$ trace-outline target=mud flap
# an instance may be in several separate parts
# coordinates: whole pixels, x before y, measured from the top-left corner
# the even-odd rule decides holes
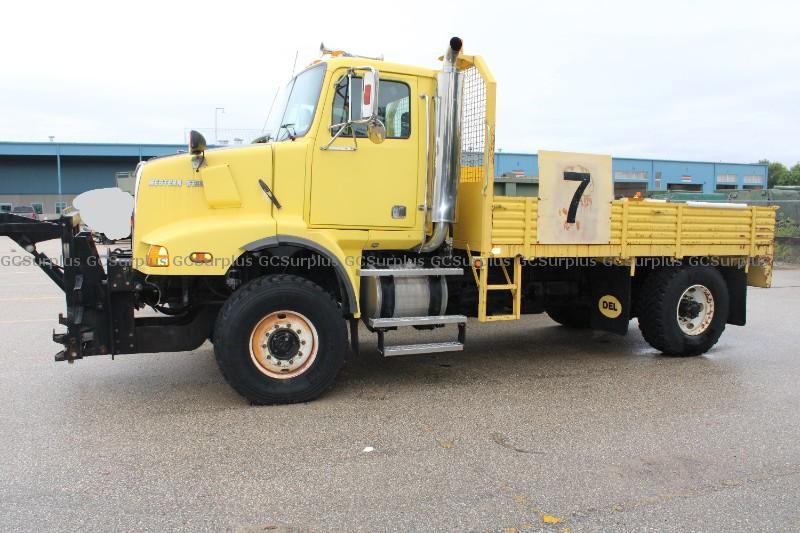
[[[727,323],[733,325],[744,326],[746,322],[746,307],[747,295],[748,275],[742,268],[730,267],[723,267],[719,269],[725,280],[728,289],[729,297],[729,314]],[[751,273],[754,268],[751,266]]]
[[[627,334],[631,313],[631,285],[630,266],[613,266],[597,265],[590,270],[591,303],[591,328],[622,335]]]

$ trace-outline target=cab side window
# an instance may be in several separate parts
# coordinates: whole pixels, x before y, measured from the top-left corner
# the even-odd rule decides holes
[[[410,110],[410,90],[408,85],[401,82],[386,80],[380,80],[379,85],[379,118],[386,128],[386,139],[405,139],[409,137],[411,129]],[[348,113],[347,88],[348,80],[347,76],[343,76],[336,84],[333,106],[333,113],[331,125],[341,124],[347,121]],[[362,78],[353,77],[352,82],[353,94],[360,95],[362,90]],[[366,125],[361,124],[353,126],[357,137],[366,137]],[[354,120],[361,119],[360,106],[356,97],[356,103],[353,107],[352,116]],[[351,137],[352,133],[349,127],[342,135]],[[333,129],[332,134],[337,132]]]

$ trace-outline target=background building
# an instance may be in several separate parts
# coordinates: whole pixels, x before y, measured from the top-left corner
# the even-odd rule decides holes
[[[58,214],[64,206],[69,205],[76,195],[91,189],[116,186],[117,173],[127,173],[134,170],[139,161],[158,156],[174,154],[187,148],[183,145],[102,144],[94,143],[60,143],[0,142],[0,210],[9,212],[13,205],[32,205],[39,213]]]
[[[116,186],[118,176],[132,172],[140,161],[155,157],[173,154],[186,149],[184,145],[170,144],[121,144],[34,142],[0,142],[0,210],[9,212],[13,205],[32,205],[39,213],[56,214],[78,194],[91,189]],[[716,190],[766,188],[768,165],[613,158],[613,172],[616,196],[631,196],[637,192],[677,190],[710,193]],[[538,185],[538,158],[536,154],[498,152],[495,156],[495,172],[498,179],[500,190],[509,194],[530,194]]]
[[[767,165],[758,163],[753,164],[646,159],[638,159],[613,157],[612,168],[616,196],[633,196],[636,192],[657,191],[686,191],[702,193],[710,193],[735,189],[762,189],[767,187]],[[495,172],[497,176],[524,176],[538,178],[538,158],[537,154],[497,152],[495,156]]]

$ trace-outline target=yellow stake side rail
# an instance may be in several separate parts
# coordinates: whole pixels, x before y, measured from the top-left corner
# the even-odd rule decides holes
[[[491,248],[500,248],[499,257],[512,257],[519,255],[526,257],[616,257],[628,259],[636,257],[738,256],[772,258],[775,229],[775,207],[753,206],[738,209],[691,206],[679,203],[617,200],[612,202],[611,237],[609,244],[541,244],[536,240],[538,216],[538,199],[534,197],[495,197],[492,207]]]
[[[542,244],[537,241],[538,197],[508,197],[500,196],[493,199],[491,218],[491,254],[485,251],[477,255],[470,255],[480,295],[479,316],[480,321],[519,318],[518,298],[520,293],[518,280],[519,258],[582,258],[614,259],[620,264],[629,264],[633,273],[636,258],[655,257],[682,259],[686,257],[731,258],[743,259],[748,276],[748,285],[766,287],[771,284],[772,262],[774,252],[775,220],[776,207],[750,206],[739,209],[637,200],[616,200],[612,202],[611,236],[609,244]],[[514,281],[505,286],[492,286],[487,283],[488,267],[476,268],[476,264],[488,264],[488,258],[514,258]],[[511,290],[514,298],[514,314],[495,318],[485,314],[486,292],[500,288]]]

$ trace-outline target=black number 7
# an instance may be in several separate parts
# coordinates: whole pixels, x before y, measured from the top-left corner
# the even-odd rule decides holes
[[[590,174],[588,173],[573,172],[565,171],[564,174],[564,180],[571,181],[577,181],[581,182],[578,187],[571,201],[567,216],[566,223],[574,223],[576,218],[577,210],[581,197],[590,182]]]

